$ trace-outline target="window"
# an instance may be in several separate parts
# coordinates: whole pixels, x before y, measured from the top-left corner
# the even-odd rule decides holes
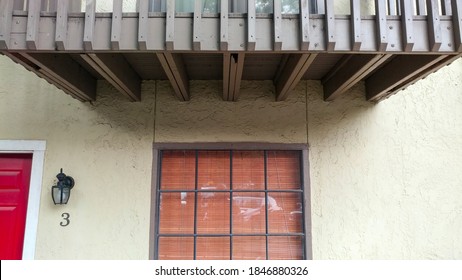
[[[288,151],[274,150],[257,151],[253,150],[171,150],[160,150],[157,195],[156,242],[155,258],[160,259],[284,259],[306,259],[304,210],[304,193],[301,151],[292,150]]]

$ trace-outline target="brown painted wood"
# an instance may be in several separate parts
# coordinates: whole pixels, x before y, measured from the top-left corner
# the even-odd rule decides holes
[[[403,45],[404,51],[409,52],[411,52],[414,46],[415,41],[414,37],[413,18],[413,13],[412,4],[411,0],[401,0],[401,23],[403,32],[402,36],[403,40]]]
[[[309,67],[311,66],[317,55],[315,54],[291,54],[288,59],[286,64],[282,66],[285,69],[281,71],[281,75],[278,79],[274,81],[276,89],[276,100],[281,101],[285,100],[301,79]]]
[[[67,39],[68,18],[69,6],[69,0],[62,0],[57,2],[57,7],[56,30],[55,39],[56,49],[62,51],[66,49]]]
[[[462,0],[453,0],[452,3],[453,22],[454,38],[455,50],[458,52],[462,52]]]
[[[381,0],[375,0],[376,14],[376,27],[377,33],[376,31],[377,51],[382,52],[386,51],[388,44],[388,32],[386,10],[385,2]]]
[[[85,22],[84,33],[84,37],[83,41],[84,49],[89,51],[93,50],[94,31],[95,29],[95,18],[96,0],[87,0],[86,4],[85,13]]]
[[[300,49],[303,50],[308,50],[310,45],[310,36],[309,32],[310,26],[310,1],[308,0],[301,0],[300,3]]]
[[[360,0],[351,0],[350,2],[351,18],[350,17],[351,25],[351,35],[352,47],[352,51],[359,51],[361,47],[362,42],[361,35],[361,19],[360,4]]]
[[[29,1],[28,4],[28,18],[27,22],[26,41],[27,48],[30,50],[35,50],[37,49],[38,41],[37,43],[38,38],[39,28],[41,3],[38,1]]]
[[[427,0],[427,11],[428,15],[427,17],[428,31],[428,35],[431,51],[435,52],[439,50],[441,46],[442,42],[442,37],[440,21],[438,4],[438,0]]]
[[[326,12],[325,19],[325,31],[326,41],[327,51],[334,51],[336,43],[335,28],[335,20],[334,5],[334,1],[332,0],[325,0],[325,8]]]
[[[14,0],[0,0],[0,50],[4,50],[9,48],[8,47],[10,43],[10,36],[12,19],[14,4]]]
[[[223,63],[223,99],[226,101],[237,101],[239,96],[240,86],[241,82],[245,58],[245,53],[225,53]]]
[[[90,101],[96,99],[96,79],[79,64],[72,59],[68,54],[58,54],[36,53],[21,53],[21,55],[34,64],[38,70],[58,81],[57,83],[64,85],[69,88],[81,97],[82,99]]]
[[[323,80],[324,98],[327,101],[331,101],[347,91],[361,80],[384,64],[392,55],[390,54],[385,55],[383,54],[360,54],[356,55],[346,55],[346,59],[341,61],[340,65],[336,65],[334,68],[335,73],[332,75],[328,75],[328,80]]]
[[[147,50],[148,24],[148,18],[149,2],[147,1],[140,1],[139,4],[139,8],[138,29],[138,48],[141,50]]]
[[[120,92],[126,95],[132,101],[141,101],[141,80],[137,73],[132,68],[123,56],[122,54],[108,54],[103,53],[99,54],[85,54],[80,56],[112,85]]]
[[[168,52],[164,52],[156,54],[174,90],[175,95],[182,101],[187,101],[190,99],[189,90],[189,81],[186,70],[184,64],[183,59],[181,54],[175,54]]]
[[[123,0],[114,0],[113,5],[112,19],[111,28],[111,49],[115,50],[119,50],[120,48],[121,33],[122,25],[122,18]]]
[[[398,88],[399,88],[409,79],[433,65],[446,57],[445,55],[397,55],[388,63],[373,74],[373,75],[366,79],[366,98],[370,101],[377,101],[393,92]]]

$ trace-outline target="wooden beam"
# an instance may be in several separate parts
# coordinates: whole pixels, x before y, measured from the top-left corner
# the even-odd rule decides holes
[[[429,75],[450,64],[456,60],[462,57],[462,53],[458,55],[449,55],[422,71],[410,78],[400,85],[401,86],[397,88],[390,94],[392,95],[400,91],[422,79],[424,79]]]
[[[79,64],[75,61],[67,54],[26,53],[21,53],[21,55],[31,62],[36,65],[37,69],[55,81],[56,84],[63,85],[81,98],[86,101],[94,101],[96,98],[96,79]]]
[[[138,48],[141,50],[147,50],[148,25],[148,23],[149,1],[139,1],[139,5],[138,34]]]
[[[404,51],[409,52],[411,52],[414,46],[414,42],[415,42],[414,38],[413,21],[413,9],[411,0],[401,0],[401,22],[402,26],[403,47]]]
[[[223,99],[226,101],[237,101],[239,94],[242,77],[243,70],[245,57],[245,53],[225,53],[223,56],[223,66],[224,64],[223,73]]]
[[[193,23],[193,51],[197,51],[201,50],[201,35],[200,37],[201,32],[201,28],[202,10],[202,0],[195,0],[194,13],[193,18],[194,16]]]
[[[274,29],[273,36],[273,50],[276,51],[281,51],[282,47],[282,4],[281,0],[274,0],[273,9],[274,9],[273,16],[273,31]]]
[[[189,81],[188,77],[181,54],[174,54],[170,52],[164,52],[156,54],[174,90],[175,95],[182,101],[190,101],[189,88]]]
[[[410,78],[423,71],[446,57],[446,55],[398,55],[388,63],[368,78],[366,80],[366,98],[370,101],[376,101],[390,94],[398,88]]]
[[[87,0],[86,4],[85,15],[84,37],[83,43],[84,45],[84,49],[87,50],[93,50],[94,28],[95,30],[95,18],[96,0]]]
[[[328,52],[333,51],[334,51],[336,43],[335,28],[335,18],[334,5],[334,1],[332,0],[325,0],[325,8],[326,12],[325,19],[325,26],[326,42],[327,50]]]
[[[130,101],[141,101],[141,79],[126,60],[122,54],[114,54],[102,53],[100,54],[82,54],[81,57],[112,85],[120,92],[129,97]]]
[[[8,49],[10,41],[11,25],[12,21],[12,17],[14,5],[14,0],[0,0],[0,50],[4,49],[2,50]]]
[[[227,1],[221,1],[220,20],[220,50],[225,51],[229,50],[228,49],[229,31],[228,14],[229,8]]]
[[[55,38],[55,42],[57,50],[62,51],[66,49],[68,23],[69,1],[70,0],[62,0],[57,2],[57,8],[56,29]]]
[[[28,18],[27,22],[26,41],[27,48],[31,50],[35,50],[37,49],[38,41],[37,43],[39,30],[40,14],[41,2],[39,1],[29,1],[28,4]]]
[[[380,52],[385,52],[387,48],[388,44],[388,34],[386,10],[385,1],[379,0],[375,0],[376,14],[376,30],[377,50]]]
[[[427,0],[427,15],[428,35],[430,47],[431,51],[436,52],[440,49],[442,42],[442,37],[440,21],[438,4],[438,0]]]
[[[112,19],[111,28],[111,49],[114,50],[119,50],[120,48],[121,33],[122,25],[122,16],[123,4],[123,0],[114,0],[113,5]]]
[[[256,15],[255,0],[248,0],[247,24],[247,50],[250,51],[254,51],[256,46]]]
[[[169,51],[174,50],[175,32],[175,0],[167,0],[166,7],[166,39],[165,43],[166,49],[167,50]]]
[[[327,79],[323,79],[324,97],[325,101],[331,101],[348,90],[386,62],[392,55],[390,54],[360,54],[356,55],[346,55],[345,59],[338,65],[335,66],[332,74],[327,74]]]
[[[78,93],[74,91],[70,88],[53,78],[48,76],[49,74],[41,69],[36,65],[28,60],[23,56],[17,53],[13,52],[3,52],[3,54],[10,58],[13,61],[21,65],[26,69],[36,74],[40,78],[44,79],[49,83],[55,86],[59,89],[63,91],[67,94],[78,100],[83,102],[87,100],[81,97]]]
[[[308,0],[300,0],[299,4],[300,10],[300,50],[307,50],[309,49],[310,41],[309,28],[310,30],[310,1]]]
[[[360,0],[352,0],[350,1],[351,9],[351,19],[350,17],[351,25],[351,35],[352,47],[352,51],[358,51],[360,50],[362,41],[361,40],[361,23]]]
[[[285,68],[280,72],[282,74],[274,82],[276,86],[276,100],[281,101],[285,100],[301,79],[307,70],[311,65],[316,58],[317,54],[311,54],[307,53],[305,54],[291,54],[288,59],[286,64],[280,66]]]
[[[462,52],[462,0],[452,0],[452,4],[453,24],[455,49],[458,52]]]

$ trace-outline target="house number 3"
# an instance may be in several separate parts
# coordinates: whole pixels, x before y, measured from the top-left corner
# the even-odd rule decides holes
[[[70,223],[70,214],[68,213],[62,213],[61,217],[63,218],[63,221],[60,222],[60,225],[63,227],[65,227],[69,225]]]

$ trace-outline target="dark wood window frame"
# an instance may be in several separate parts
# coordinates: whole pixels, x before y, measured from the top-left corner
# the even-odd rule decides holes
[[[156,245],[156,236],[158,223],[157,219],[158,209],[157,201],[159,180],[160,156],[162,150],[282,150],[295,150],[300,151],[302,156],[301,169],[302,181],[304,188],[303,196],[304,214],[305,249],[304,254],[305,258],[309,260],[312,259],[312,243],[311,220],[311,190],[309,172],[308,144],[291,144],[269,143],[153,143],[153,164],[152,173],[150,229],[149,248],[149,259],[156,259],[156,254],[157,250]]]

